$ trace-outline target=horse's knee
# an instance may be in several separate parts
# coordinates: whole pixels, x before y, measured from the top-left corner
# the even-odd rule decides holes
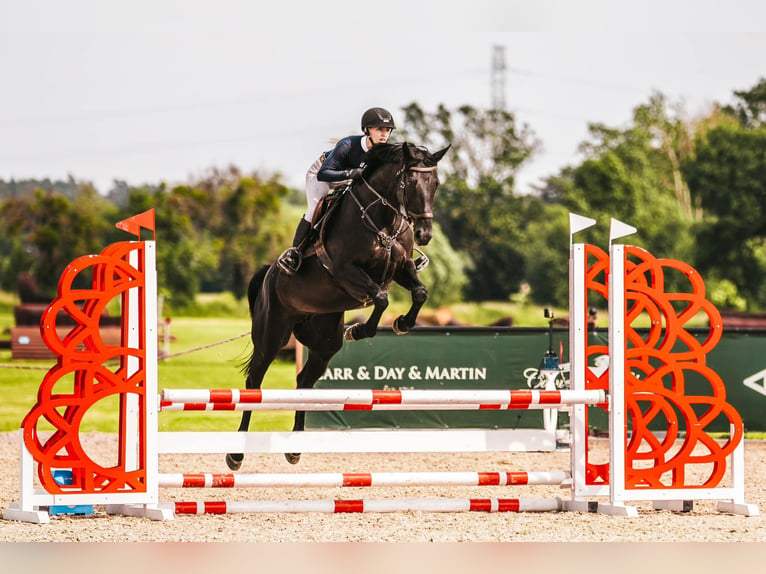
[[[424,285],[417,287],[413,288],[412,292],[412,300],[414,304],[422,306],[426,301],[428,297],[428,292],[426,287]]]
[[[388,307],[389,303],[388,294],[386,291],[380,290],[372,297],[374,307],[378,309],[384,309]]]

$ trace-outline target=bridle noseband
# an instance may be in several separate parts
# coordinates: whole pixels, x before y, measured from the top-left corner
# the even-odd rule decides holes
[[[412,213],[407,205],[406,172],[408,171],[422,173],[434,172],[438,167],[435,165],[430,167],[422,166],[414,166],[407,168],[402,168],[396,175],[401,176],[398,190],[402,193],[399,199],[400,207],[405,218],[412,223],[416,223],[420,219],[433,219],[433,211],[428,211],[421,213]]]

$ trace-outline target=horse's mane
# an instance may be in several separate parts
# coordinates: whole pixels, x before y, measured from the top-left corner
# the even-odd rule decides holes
[[[368,151],[365,157],[365,161],[369,170],[374,171],[383,164],[394,163],[402,164],[403,158],[403,154],[402,150],[403,144],[394,144],[382,143],[374,146]]]

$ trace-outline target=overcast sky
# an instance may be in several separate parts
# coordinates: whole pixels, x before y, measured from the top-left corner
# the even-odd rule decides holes
[[[73,178],[92,181],[104,193],[115,178],[132,184],[187,181],[211,168],[234,164],[245,171],[281,172],[288,184],[301,187],[306,169],[320,152],[330,147],[329,140],[358,130],[361,113],[370,106],[385,106],[400,120],[402,107],[414,101],[430,112],[441,102],[452,109],[464,104],[486,109],[491,103],[492,46],[505,47],[505,106],[534,131],[544,148],[520,176],[521,189],[578,160],[577,145],[586,138],[589,121],[625,127],[635,106],[646,102],[654,89],[683,104],[690,115],[705,113],[713,102],[730,103],[733,90],[748,90],[766,75],[766,3],[753,0],[622,0],[535,1],[477,0],[461,3],[431,0],[272,2],[236,0],[26,1],[0,0],[0,178]]]

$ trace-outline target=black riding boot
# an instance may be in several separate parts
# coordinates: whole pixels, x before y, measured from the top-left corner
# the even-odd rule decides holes
[[[302,217],[296,229],[293,241],[293,246],[289,248],[281,254],[277,261],[280,270],[288,276],[292,276],[299,268],[302,262],[302,257],[301,248],[308,236],[311,229],[311,224]]]

